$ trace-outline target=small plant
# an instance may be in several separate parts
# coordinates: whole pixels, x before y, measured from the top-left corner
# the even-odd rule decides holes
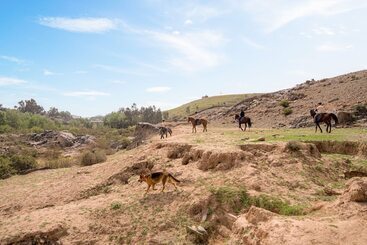
[[[292,205],[278,198],[273,197],[265,195],[256,196],[252,197],[247,193],[246,189],[242,187],[239,188],[235,187],[223,186],[216,189],[215,188],[209,189],[213,194],[218,202],[225,205],[229,208],[231,208],[234,212],[239,213],[241,210],[250,208],[251,206],[255,206],[261,208],[283,215],[301,215],[305,214],[304,207],[297,205]]]
[[[121,209],[122,205],[120,202],[115,202],[111,203],[111,208],[112,210],[116,210]]]
[[[367,114],[367,106],[365,105],[359,104],[355,106],[354,105],[354,109],[357,115],[363,115]]]
[[[36,161],[34,157],[33,156],[25,155],[15,155],[10,158],[11,164],[12,167],[18,172],[20,172],[34,168],[36,165]]]
[[[292,115],[293,110],[290,108],[288,107],[283,109],[283,114],[286,116],[290,115],[291,113]]]
[[[288,203],[278,198],[272,197],[265,195],[259,195],[261,196],[253,197],[252,199],[253,205],[257,207],[263,208],[272,212],[280,214],[289,216],[290,215],[304,215],[305,213],[303,207],[296,205],[291,205]]]
[[[15,173],[16,171],[12,168],[10,160],[8,158],[2,157],[0,155],[0,179],[4,179],[9,177]]]
[[[107,158],[105,152],[101,150],[94,150],[92,151],[88,151],[82,154],[81,159],[81,165],[86,166],[92,165],[98,163],[100,163],[106,161]]]
[[[45,167],[51,168],[52,169],[63,168],[67,168],[72,166],[76,163],[75,162],[72,158],[68,157],[63,157],[59,158],[50,160],[45,163]]]
[[[294,141],[290,141],[288,142],[287,142],[285,147],[288,151],[293,152],[298,152],[301,148],[300,144],[298,143],[300,142]]]
[[[223,186],[216,189],[213,188],[209,190],[213,193],[219,203],[226,205],[237,213],[239,213],[242,209],[247,208],[251,206],[251,199],[244,187],[236,188],[227,186]]]
[[[288,108],[289,106],[289,101],[287,100],[282,100],[279,102],[280,103],[278,104],[284,108]]]

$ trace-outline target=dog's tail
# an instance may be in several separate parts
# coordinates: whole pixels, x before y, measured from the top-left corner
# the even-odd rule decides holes
[[[171,178],[176,182],[180,183],[181,182],[177,179],[171,174],[169,174],[170,179]]]
[[[335,122],[335,124],[338,124],[338,117],[334,114],[332,113],[330,114],[331,116]]]

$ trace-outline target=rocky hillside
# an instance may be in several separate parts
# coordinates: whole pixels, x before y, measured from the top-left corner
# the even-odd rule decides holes
[[[201,112],[200,115],[209,118],[209,120],[224,123],[232,122],[234,114],[239,112],[243,108],[248,116],[251,118],[255,127],[282,127],[287,126],[300,127],[312,125],[312,120],[309,114],[309,110],[316,107],[321,102],[324,106],[325,110],[337,112],[354,112],[357,105],[359,105],[363,111],[367,104],[367,71],[365,70],[325,79],[319,80],[310,80],[298,85],[293,88],[260,95],[245,99],[229,109],[225,108],[216,109],[214,108]],[[287,108],[285,104],[289,104]]]

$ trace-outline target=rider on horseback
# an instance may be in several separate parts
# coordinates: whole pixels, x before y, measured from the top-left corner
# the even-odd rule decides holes
[[[243,109],[241,109],[239,121],[240,120],[245,116],[245,113]]]

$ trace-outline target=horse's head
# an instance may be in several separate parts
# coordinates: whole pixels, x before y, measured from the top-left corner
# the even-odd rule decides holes
[[[192,117],[188,117],[188,122],[190,122],[194,119]]]
[[[316,113],[314,109],[311,109],[310,111],[310,115],[313,117],[315,117]]]
[[[237,120],[241,117],[237,114],[235,114],[234,119]]]

